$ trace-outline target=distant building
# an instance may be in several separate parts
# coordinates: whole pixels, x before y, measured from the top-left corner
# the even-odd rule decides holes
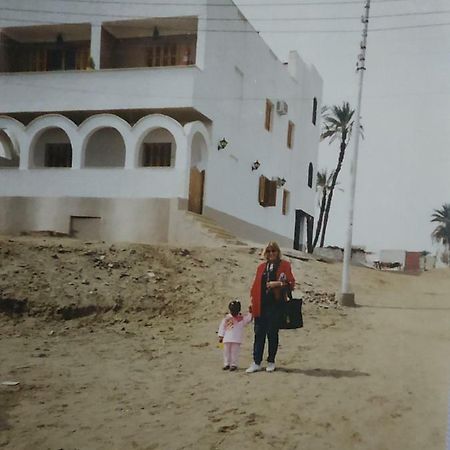
[[[379,268],[393,268],[407,272],[417,272],[431,269],[435,267],[435,258],[422,252],[417,252],[401,250],[380,250],[380,259],[376,262],[381,264]]]
[[[290,53],[287,65],[281,63],[232,2],[208,0],[173,5],[149,1],[112,3],[96,0],[83,4],[83,9],[76,13],[69,2],[59,2],[57,14],[31,0],[20,2],[27,14],[18,11],[0,19],[0,149],[0,209],[0,233],[13,233],[32,230],[50,230],[103,239],[151,242],[176,242],[184,239],[184,210],[206,215],[239,236],[257,241],[276,239],[283,245],[304,249],[312,231],[318,151],[322,81],[314,67],[307,66],[294,51]],[[0,9],[12,5],[8,0],[0,0]]]

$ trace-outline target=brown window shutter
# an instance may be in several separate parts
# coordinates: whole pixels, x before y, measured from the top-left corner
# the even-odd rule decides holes
[[[259,178],[259,187],[258,200],[260,205],[262,206],[266,206],[265,196],[266,194],[266,181],[268,181],[262,174]]]
[[[282,209],[282,213],[283,215],[287,215],[288,213],[289,195],[290,195],[289,191],[285,190],[283,190],[283,196]]]
[[[274,181],[267,180],[268,192],[266,205],[269,206],[276,206],[277,183],[278,182]]]

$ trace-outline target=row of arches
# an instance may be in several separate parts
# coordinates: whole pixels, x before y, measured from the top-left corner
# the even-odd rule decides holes
[[[20,167],[26,169],[49,167],[68,167],[73,168],[98,167],[124,167],[128,168],[145,167],[186,167],[191,165],[187,159],[194,150],[193,159],[205,159],[209,141],[209,133],[202,122],[191,122],[183,127],[180,123],[168,116],[157,114],[145,116],[132,126],[119,117],[112,114],[102,114],[91,116],[78,126],[66,117],[58,114],[50,114],[39,117],[26,126],[9,117],[0,117],[0,126],[6,133],[3,138],[11,149],[9,157],[0,158],[2,167]]]

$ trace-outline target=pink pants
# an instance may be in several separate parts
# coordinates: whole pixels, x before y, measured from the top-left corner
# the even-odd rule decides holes
[[[224,365],[234,366],[238,367],[237,366],[240,349],[240,343],[224,343]]]

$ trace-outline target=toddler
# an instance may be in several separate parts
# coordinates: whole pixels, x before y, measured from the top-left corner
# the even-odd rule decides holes
[[[241,309],[241,303],[237,300],[229,302],[229,314],[227,314],[220,324],[218,332],[219,339],[219,343],[223,343],[224,349],[224,363],[223,370],[235,371],[237,368],[238,359],[240,348],[243,338],[243,333],[245,325],[249,324],[252,320],[251,308],[249,308],[249,312],[244,316],[240,313]]]

